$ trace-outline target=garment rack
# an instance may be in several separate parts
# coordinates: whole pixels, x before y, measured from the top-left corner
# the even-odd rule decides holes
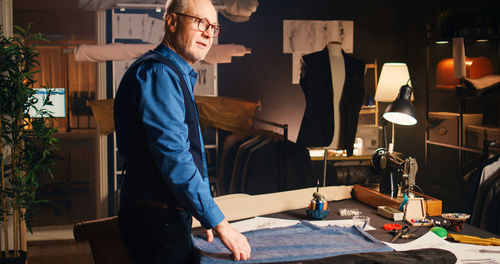
[[[484,158],[488,158],[489,154],[490,147],[491,148],[495,148],[499,150],[500,150],[500,144],[495,142],[496,141],[487,140],[483,140],[483,149],[482,153]]]
[[[254,117],[253,120],[256,121],[270,125],[275,127],[282,128],[283,130],[283,141],[285,141],[285,143],[288,139],[288,124],[281,124],[270,121],[257,118]]]

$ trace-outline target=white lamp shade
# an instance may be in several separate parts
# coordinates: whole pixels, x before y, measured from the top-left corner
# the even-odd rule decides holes
[[[407,65],[404,63],[384,63],[380,76],[375,96],[375,101],[386,102],[393,102],[396,98],[398,94],[401,87],[402,86],[408,83],[411,87],[411,81],[409,81],[410,77]],[[413,102],[413,94],[411,99]]]

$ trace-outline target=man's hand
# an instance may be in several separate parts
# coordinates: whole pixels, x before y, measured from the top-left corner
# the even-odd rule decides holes
[[[205,229],[206,236],[207,240],[207,242],[212,242],[213,240],[213,236],[214,238],[213,234],[212,229]]]
[[[214,229],[218,234],[222,242],[233,254],[233,258],[237,261],[242,260],[246,260],[250,257],[251,249],[245,236],[244,236],[231,226],[225,218],[219,225],[217,225]],[[211,230],[206,230],[207,237],[207,241],[213,240],[213,235]]]

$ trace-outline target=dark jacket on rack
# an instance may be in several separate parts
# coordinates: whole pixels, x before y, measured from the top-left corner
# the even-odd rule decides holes
[[[498,161],[499,157],[497,154],[496,156],[484,161],[477,167],[470,171],[464,178],[463,185],[464,189],[461,201],[462,201],[462,212],[472,215],[476,198],[479,189],[482,172],[485,167],[493,163]]]
[[[471,224],[478,227],[494,233],[499,234],[500,232],[500,213],[499,209],[500,201],[500,171],[497,171],[492,175],[484,182],[480,185],[478,191],[471,220]]]
[[[220,162],[219,179],[218,183],[223,194],[236,193],[261,194],[303,188],[313,186],[315,182],[311,179],[311,165],[309,153],[306,148],[288,140],[284,142],[281,135],[270,135],[273,133],[257,132],[255,134],[245,137],[241,137],[233,135],[226,137]]]
[[[301,76],[300,83],[306,99],[306,106],[304,114],[297,139],[297,143],[308,147],[322,147],[329,146],[332,141],[334,132],[333,91],[330,61],[328,47],[321,51],[309,54],[303,56],[303,66],[301,72]],[[340,102],[339,109],[340,122],[339,149],[346,149],[349,156],[352,155],[355,136],[357,130],[358,118],[364,95],[364,81],[365,63],[347,54],[342,51],[345,64],[345,80]]]

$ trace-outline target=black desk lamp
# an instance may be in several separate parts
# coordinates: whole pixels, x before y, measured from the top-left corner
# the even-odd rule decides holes
[[[392,130],[392,140],[389,146],[388,154],[394,154],[394,124],[405,125],[415,125],[417,122],[415,108],[411,102],[412,90],[411,86],[407,84],[401,86],[399,93],[397,97],[384,111],[383,118],[392,123],[393,123]],[[380,192],[389,195],[393,197],[397,195],[397,182],[395,178],[397,170],[390,169],[390,170],[384,172],[383,178],[380,187]],[[403,164],[401,161],[397,163]]]
[[[401,125],[415,125],[417,122],[415,109],[413,105],[410,100],[412,93],[412,87],[406,83],[405,85],[401,86],[399,93],[395,101],[390,104],[384,111],[383,118],[393,123]]]

